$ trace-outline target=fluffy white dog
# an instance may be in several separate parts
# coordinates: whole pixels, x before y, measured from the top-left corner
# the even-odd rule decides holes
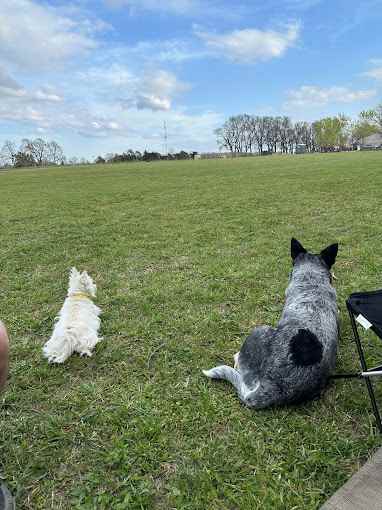
[[[82,355],[92,356],[92,350],[95,346],[102,338],[98,337],[98,332],[100,325],[100,321],[99,317],[101,310],[91,301],[96,295],[96,286],[91,278],[86,271],[80,273],[73,267],[70,273],[68,294],[60,311],[51,337],[47,343],[43,346],[43,353],[49,362],[59,363],[63,363],[72,353],[76,352]]]

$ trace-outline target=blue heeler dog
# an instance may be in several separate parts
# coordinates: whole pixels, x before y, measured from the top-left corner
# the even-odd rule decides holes
[[[265,326],[256,327],[244,343],[239,353],[234,356],[235,368],[224,365],[203,372],[208,377],[216,379],[225,379],[234,385],[242,402],[248,406],[258,409],[270,406],[301,402],[318,396],[325,385],[331,372],[335,368],[338,333],[338,312],[335,289],[331,286],[331,275],[330,270],[335,261],[339,244],[330,245],[318,255],[307,252],[297,240],[291,239],[291,252],[293,267],[286,293],[286,301],[281,318],[276,328]]]

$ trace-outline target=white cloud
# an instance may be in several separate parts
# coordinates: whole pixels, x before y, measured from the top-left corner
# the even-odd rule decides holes
[[[131,135],[133,129],[140,133],[137,138],[146,136],[150,125],[160,125],[163,121],[163,117],[158,117],[158,112],[166,112],[166,117],[180,115],[178,111],[172,110],[172,100],[189,86],[178,80],[174,74],[163,70],[151,70],[140,76],[135,76],[122,66],[113,65],[108,69],[91,68],[86,72],[80,72],[71,79],[71,85],[76,89],[77,97],[71,97],[68,90],[67,99],[51,88],[43,87],[31,91],[24,88],[3,71],[0,77],[0,119],[30,125],[39,130],[57,132],[68,130],[87,138],[125,138]],[[84,93],[88,89],[89,79],[92,83],[91,94],[86,95],[86,101],[83,101]]]
[[[188,89],[188,85],[179,81],[174,74],[163,70],[149,72],[143,76],[139,87],[140,91],[137,95],[136,102],[137,109],[143,109],[147,108],[156,111],[161,110],[166,111],[170,110],[172,99],[178,94]]]
[[[289,91],[287,100],[284,104],[284,108],[288,109],[321,106],[331,103],[350,103],[358,101],[364,101],[376,95],[376,90],[352,90],[345,87],[334,86],[328,88],[324,88],[317,86],[302,86],[298,89]]]
[[[150,94],[146,94],[142,93],[137,98],[136,105],[139,110],[146,109],[150,109],[153,111],[168,111],[171,107],[171,103],[169,99]]]
[[[247,3],[240,0],[235,1],[234,8],[227,8],[226,0],[129,0],[103,0],[103,3],[108,7],[116,9],[126,9],[129,15],[143,15],[150,13],[161,16],[185,16],[205,21],[223,19],[224,22],[231,21],[238,21],[249,15],[253,15],[254,9],[253,5],[248,6]],[[256,11],[258,6],[255,6]]]
[[[160,63],[166,62],[177,63],[182,63],[189,60],[198,59],[208,56],[209,52],[205,48],[201,48],[200,44],[195,45],[194,41],[189,40],[172,39],[168,40],[161,40],[141,41],[133,46],[114,49],[113,53],[120,58],[123,56],[127,59],[134,59]]]
[[[40,87],[34,90],[28,90],[18,83],[11,75],[6,72],[4,68],[0,68],[0,98],[3,108],[3,109],[22,108],[28,106],[33,108],[38,102],[60,102],[64,99],[52,88],[47,86]],[[0,113],[0,119],[1,117],[1,111]]]
[[[164,118],[168,123],[171,145],[176,149],[211,149],[215,144],[213,131],[222,120],[221,116],[213,112],[188,114],[176,103],[176,99],[190,87],[172,72],[161,68],[164,61],[181,62],[190,58],[190,52],[205,52],[204,48],[195,50],[195,42],[177,40],[141,43],[131,48],[111,44],[107,47],[97,43],[99,32],[109,28],[105,23],[95,20],[94,27],[84,10],[69,3],[59,8],[38,0],[0,0],[0,121],[4,121],[8,133],[20,133],[20,138],[32,132],[68,140],[71,153],[75,145],[78,152],[84,156],[92,145],[99,154],[104,146],[109,151],[125,150],[128,146],[142,150],[161,150],[163,125]],[[174,9],[188,9],[188,3],[175,2],[166,5]],[[141,58],[140,52],[146,53],[147,58]],[[20,36],[20,26],[24,30]]]
[[[16,124],[21,129],[41,133],[54,138],[68,139],[68,146],[73,153],[73,146],[77,144],[76,152],[82,155],[92,155],[126,150],[130,147],[139,150],[154,150],[163,151],[163,120],[167,122],[169,134],[169,145],[176,150],[212,150],[216,147],[213,132],[223,121],[222,115],[213,112],[195,113],[191,114],[171,105],[172,98],[184,87],[173,74],[163,71],[158,72],[154,71],[136,79],[140,86],[132,90],[131,101],[116,100],[116,89],[111,87],[102,91],[96,96],[81,104],[82,93],[78,98],[64,99],[60,102],[39,100],[35,102],[11,99],[0,101],[0,119]],[[91,154],[88,148],[94,144]],[[94,145],[96,139],[99,145]]]
[[[80,17],[75,18],[62,15],[58,9],[39,4],[32,0],[1,0],[0,5],[0,61],[4,62],[13,68],[38,72],[42,69],[49,69],[71,58],[76,57],[95,48],[97,44],[91,33],[88,20]]]
[[[0,119],[5,120],[19,122],[30,122],[34,124],[38,124],[44,122],[44,117],[42,113],[29,105],[22,107],[18,106],[14,107],[1,103],[0,106]]]
[[[188,84],[184,83],[177,78],[175,74],[162,69],[152,69],[147,71],[141,76],[134,74],[123,65],[115,63],[106,68],[94,67],[76,74],[86,87],[90,81],[92,84],[92,93],[99,97],[103,96],[111,98],[123,105],[124,109],[128,108],[135,107],[139,110],[145,109],[149,109],[153,111],[167,111],[171,109],[174,98],[191,87]]]
[[[195,33],[207,46],[214,54],[225,57],[235,61],[247,63],[253,63],[259,61],[263,61],[282,56],[288,48],[294,45],[298,38],[300,29],[299,24],[295,23],[288,26],[284,32],[271,30],[265,31],[254,29],[250,29],[236,30],[232,32],[224,34],[217,34],[195,29]]]
[[[76,76],[82,81],[87,84],[92,83],[92,88],[109,90],[110,89],[132,87],[136,87],[137,80],[135,76],[125,65],[115,62],[107,67],[103,66],[90,67],[85,70],[77,72]]]
[[[196,0],[120,0],[105,0],[106,5],[117,8],[126,7],[130,8],[130,12],[141,10],[155,11],[159,11],[177,14],[185,14],[200,9],[200,2]]]
[[[322,0],[288,0],[284,3],[286,7],[292,10],[299,10],[303,11],[311,9],[311,8],[316,6],[322,2]]]
[[[378,81],[382,82],[382,59],[371,59],[369,62],[373,67],[368,71],[364,73],[363,72],[363,76],[366,76],[374,79]]]
[[[16,90],[20,89],[20,85],[18,84],[16,80],[13,79],[3,67],[0,67],[0,88],[8,89],[13,90],[11,89]]]

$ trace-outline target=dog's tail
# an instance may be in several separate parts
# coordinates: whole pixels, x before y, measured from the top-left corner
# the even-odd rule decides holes
[[[213,368],[209,370],[203,370],[204,375],[210,378],[215,379],[221,379],[229,381],[236,389],[241,400],[245,400],[245,397],[248,392],[248,390],[239,372],[233,368],[229,366],[225,365],[221,365]]]
[[[240,400],[249,407],[257,409],[262,409],[273,405],[282,402],[282,400],[277,387],[272,381],[267,380],[257,381],[254,387],[250,388],[246,385],[240,373],[234,368],[224,365],[207,370],[203,370],[204,375],[210,378],[217,379],[223,379],[229,381],[236,389]]]
[[[47,358],[49,363],[64,363],[68,357],[72,354],[77,341],[77,337],[73,332],[68,329],[65,329],[58,331],[55,329],[52,336],[46,343],[43,347],[43,355]]]

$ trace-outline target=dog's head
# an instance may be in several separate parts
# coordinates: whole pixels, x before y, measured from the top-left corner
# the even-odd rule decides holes
[[[299,265],[304,262],[320,266],[330,271],[331,267],[334,265],[338,251],[338,243],[330,245],[323,250],[318,254],[314,254],[310,253],[303,247],[301,243],[294,238],[291,238],[291,254],[293,265]]]
[[[81,274],[74,266],[71,270],[69,280],[69,293],[77,292],[81,292],[86,293],[95,298],[97,288],[92,279],[85,270]]]

